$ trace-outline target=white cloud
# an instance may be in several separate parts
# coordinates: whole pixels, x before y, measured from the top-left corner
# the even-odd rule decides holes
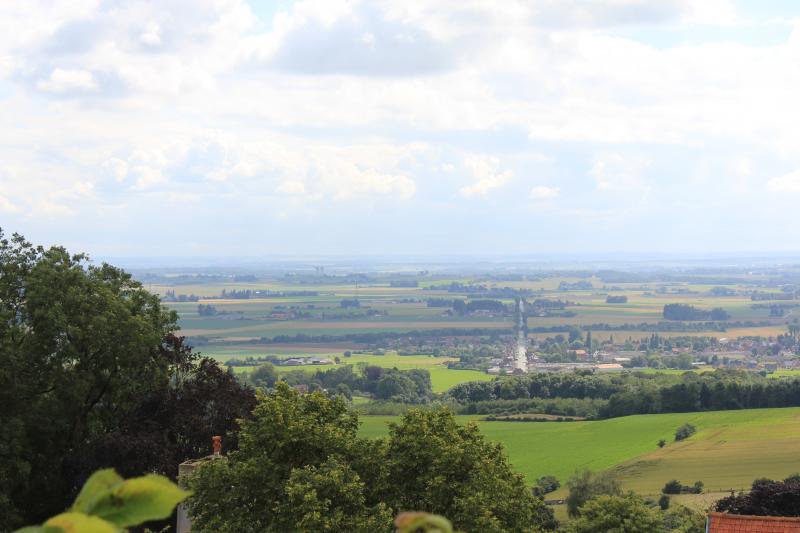
[[[767,189],[772,192],[795,193],[800,192],[800,170],[795,170],[795,171],[776,177],[772,178],[767,181]]]
[[[257,20],[245,0],[164,0],[157,3],[120,2],[111,9],[95,0],[63,2],[31,0],[21,7],[12,2],[0,3],[0,205],[7,219],[28,221],[43,213],[72,213],[85,224],[118,205],[150,210],[150,220],[165,220],[172,202],[191,200],[200,210],[235,204],[236,214],[255,220],[279,213],[290,223],[311,213],[332,228],[343,219],[341,202],[406,210],[413,229],[426,228],[437,215],[454,224],[459,210],[475,209],[497,222],[497,204],[463,199],[502,197],[504,208],[542,206],[568,190],[573,213],[595,213],[598,196],[632,208],[619,216],[631,221],[645,198],[695,198],[696,218],[710,202],[731,202],[799,189],[796,172],[775,178],[786,161],[800,161],[796,86],[800,85],[800,23],[779,16],[770,21],[742,20],[728,0],[467,1],[455,4],[447,0],[311,0],[283,3],[272,20]],[[514,176],[537,175],[536,187]],[[118,231],[132,231],[133,223],[118,223]]]
[[[531,189],[530,194],[530,198],[538,200],[552,199],[558,197],[560,194],[560,190],[558,187],[540,186],[536,186]]]
[[[15,213],[19,211],[19,208],[10,200],[4,196],[0,195],[0,212],[11,213]]]
[[[51,72],[48,78],[38,82],[37,86],[40,90],[51,93],[59,94],[71,92],[91,92],[96,91],[98,87],[93,74],[86,70],[68,70],[57,68]]]
[[[405,200],[413,196],[416,191],[416,183],[408,176],[388,174],[379,172],[374,169],[368,169],[364,171],[358,171],[350,175],[347,180],[338,180],[334,185],[334,200],[347,200],[357,196],[370,195],[390,196]]]
[[[591,177],[595,180],[597,189],[603,191],[613,191],[635,193],[648,186],[642,177],[644,173],[652,163],[648,159],[637,156],[629,156],[613,153],[595,157],[590,173]]]
[[[71,217],[77,214],[76,210],[51,198],[40,198],[34,202],[37,213],[42,216],[55,218],[66,217]]]
[[[462,187],[459,191],[461,195],[466,197],[477,196],[484,196],[493,190],[501,187],[510,182],[513,177],[513,173],[509,170],[500,170],[500,159],[490,156],[470,156],[464,160],[464,167],[477,181]]]
[[[298,181],[285,181],[281,182],[275,190],[277,193],[289,195],[300,195],[305,194],[306,190],[305,183]]]

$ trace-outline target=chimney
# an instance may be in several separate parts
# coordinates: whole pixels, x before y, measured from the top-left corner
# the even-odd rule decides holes
[[[212,442],[213,458],[218,458],[221,456],[222,442],[221,444],[222,436],[212,436]]]
[[[222,446],[222,436],[212,436],[212,454],[204,458],[192,460],[187,460],[179,465],[179,476],[178,480],[180,487],[186,489],[185,480],[199,465],[208,460],[225,459],[221,454]],[[188,514],[187,502],[185,501],[178,505],[176,531],[178,533],[189,533],[191,530],[191,520]]]

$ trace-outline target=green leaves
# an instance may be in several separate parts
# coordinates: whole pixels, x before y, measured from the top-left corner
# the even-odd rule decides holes
[[[115,486],[125,481],[112,469],[103,469],[96,472],[87,480],[76,499],[71,510],[90,514],[92,509],[97,505],[97,500],[101,497],[106,494]]]
[[[121,530],[113,524],[97,517],[78,512],[67,512],[56,516],[48,520],[45,524],[45,531],[49,531],[52,527],[65,533],[116,533]]]
[[[48,520],[43,526],[24,528],[16,533],[52,533],[56,532],[73,533],[117,533],[128,527],[169,517],[176,505],[188,497],[190,493],[181,489],[176,485],[164,477],[152,474],[124,481],[112,468],[96,471],[86,482],[70,510]]]
[[[91,499],[92,507],[88,510],[88,514],[100,517],[122,528],[137,525],[152,520],[163,519],[169,517],[176,505],[190,495],[178,487],[173,483],[163,477],[151,474],[146,476],[123,481],[103,491]]]
[[[427,533],[453,533],[452,524],[445,518],[438,515],[422,512],[406,512],[398,514],[394,522],[398,533],[414,533],[420,531]]]

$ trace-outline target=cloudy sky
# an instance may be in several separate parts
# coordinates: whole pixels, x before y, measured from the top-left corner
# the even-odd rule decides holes
[[[442,255],[497,255],[630,252],[800,252],[796,231],[800,201],[800,2],[756,0],[406,0],[332,1],[161,0],[150,2],[80,0],[0,2],[0,227],[43,244],[57,243],[102,256]]]

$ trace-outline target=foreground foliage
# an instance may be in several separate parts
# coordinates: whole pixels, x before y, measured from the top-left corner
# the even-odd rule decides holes
[[[201,466],[189,480],[195,495],[190,504],[194,530],[227,532],[270,531],[392,531],[392,515],[410,509],[448,516],[457,529],[488,532],[527,531],[556,526],[550,510],[528,490],[521,476],[513,472],[500,446],[487,442],[474,425],[459,426],[448,410],[410,410],[398,424],[392,424],[387,439],[369,440],[357,437],[358,419],[340,398],[330,399],[320,393],[301,395],[284,383],[278,383],[274,391],[261,397],[251,419],[242,423],[239,450],[230,454],[228,461],[213,461]]]
[[[129,527],[137,526],[149,521],[167,518],[171,515],[176,505],[190,495],[162,476],[150,475],[132,479],[124,480],[111,468],[95,472],[87,481],[69,510],[49,519],[41,526],[34,526],[21,529],[16,533],[50,533],[69,532],[92,533],[113,533],[123,531]]]
[[[254,395],[209,360],[200,359],[175,336],[176,316],[162,307],[157,296],[148,292],[126,272],[108,265],[92,266],[84,255],[70,255],[65,249],[36,247],[17,234],[6,240],[0,230],[0,406],[0,425],[4,433],[0,453],[0,532],[28,523],[38,523],[67,506],[91,473],[100,468],[113,466],[124,476],[155,472],[175,477],[179,461],[208,453],[209,435],[233,435],[238,417],[246,416],[254,404]]]

